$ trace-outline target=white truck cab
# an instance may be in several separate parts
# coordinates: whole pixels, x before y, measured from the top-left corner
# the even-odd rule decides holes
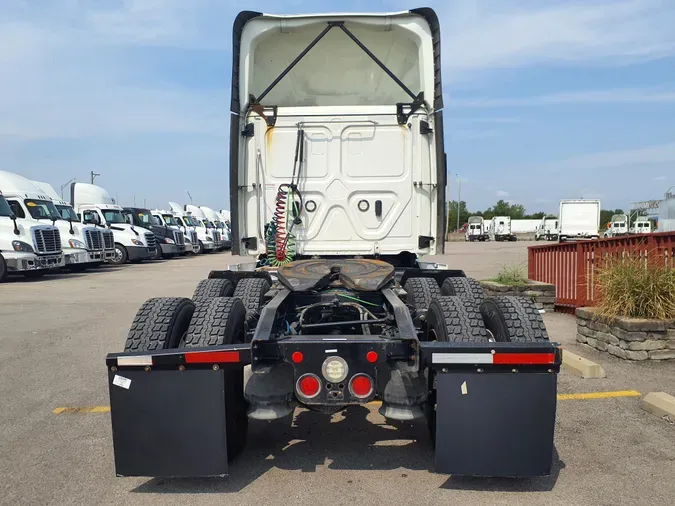
[[[616,214],[611,217],[610,226],[605,236],[611,237],[615,237],[629,234],[628,219],[627,215],[623,214]]]
[[[511,218],[507,216],[497,216],[492,218],[490,228],[490,239],[497,241],[516,241],[516,236],[512,233],[511,226]]]
[[[222,249],[222,238],[220,232],[216,227],[212,220],[207,217],[204,211],[200,206],[186,205],[184,210],[187,212],[198,222],[198,231],[200,228],[205,231],[207,240],[211,240],[208,242],[213,242],[213,248],[209,249],[218,251]],[[205,249],[210,250],[206,248],[206,243],[204,243]]]
[[[544,240],[557,240],[559,232],[558,227],[558,219],[556,218],[546,217],[542,219],[535,233],[535,241]]]
[[[483,242],[489,239],[489,235],[485,227],[485,223],[484,219],[480,216],[472,216],[468,218],[468,220],[465,235],[465,240],[471,242],[475,241],[479,241]]]
[[[214,210],[208,207],[204,206],[200,206],[206,217],[209,221],[213,223],[214,227],[216,228],[217,234],[220,240],[220,244],[219,249],[229,249],[231,246],[231,241],[229,236],[229,232],[226,227],[220,215]]]
[[[177,231],[181,234],[184,245],[183,251],[179,252],[179,256],[184,256],[189,253],[193,253],[192,235],[185,228],[182,223],[180,224],[174,215],[170,212],[163,210],[156,209],[151,211],[153,217],[159,224],[161,226],[173,231]]]
[[[63,244],[66,267],[76,270],[85,268],[91,265],[99,265],[107,261],[111,261],[115,255],[114,244],[114,236],[111,230],[96,226],[84,226],[80,221],[72,206],[61,198],[50,184],[38,181],[32,181],[45,195],[49,196],[58,212],[59,218],[55,224],[59,229]]]
[[[146,229],[128,224],[125,219],[122,207],[116,204],[106,190],[98,186],[84,183],[71,183],[71,204],[76,211],[82,223],[106,227],[113,232],[115,254],[110,261],[114,264],[123,264],[127,262],[138,262],[155,257],[157,244],[153,233]]]
[[[215,248],[212,238],[208,239],[208,234],[205,228],[200,228],[196,219],[195,219],[178,204],[174,202],[168,202],[171,209],[171,214],[177,225],[183,231],[186,242],[186,249],[187,249],[188,240],[192,248],[191,252],[195,254],[202,253],[206,250],[211,250]],[[205,248],[207,244],[210,248]]]
[[[31,181],[19,175],[10,172],[0,171],[0,191],[3,195],[3,199],[10,209],[10,213],[2,218],[2,242],[0,249],[3,254],[7,273],[19,272],[29,277],[38,277],[45,274],[50,269],[65,266],[61,237],[58,228],[53,224],[58,220],[59,215],[50,198],[42,193]]]
[[[651,233],[651,221],[645,218],[638,218],[631,224],[630,233],[633,234],[642,234]]]

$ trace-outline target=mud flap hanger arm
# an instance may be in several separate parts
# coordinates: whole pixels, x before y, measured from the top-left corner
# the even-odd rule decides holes
[[[405,93],[411,97],[412,102],[408,104],[402,103],[397,103],[397,120],[399,124],[405,124],[410,116],[424,104],[424,96],[423,91],[416,95],[374,54],[344,25],[344,21],[330,21],[326,27],[279,75],[257,98],[252,93],[249,97],[249,109],[253,110],[265,119],[268,126],[274,126],[276,122],[277,111],[277,107],[273,105],[273,111],[272,116],[268,117],[264,114],[263,107],[260,103],[268,94],[304,57],[332,28],[338,27],[364,51]],[[406,115],[403,111],[405,106],[410,107],[410,111]]]

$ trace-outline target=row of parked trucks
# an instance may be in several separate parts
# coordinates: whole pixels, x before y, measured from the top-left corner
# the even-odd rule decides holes
[[[0,171],[0,282],[9,274],[22,274],[27,277],[40,277],[50,270],[63,267],[77,272],[105,263],[121,264],[152,259],[169,258],[180,255],[222,250],[230,247],[229,214],[218,213],[208,207],[188,205],[181,208],[177,203],[170,203],[171,211],[145,209],[119,206],[102,187],[77,182],[71,185],[71,202],[64,201],[50,184],[31,180],[11,172]]]

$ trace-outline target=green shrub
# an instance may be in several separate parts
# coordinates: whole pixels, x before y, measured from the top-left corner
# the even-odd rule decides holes
[[[606,317],[620,316],[633,318],[652,319],[675,319],[675,269],[664,267],[648,267],[644,258],[626,257],[622,258],[606,257],[596,274],[599,314]]]
[[[504,266],[503,264],[499,273],[496,277],[490,280],[509,286],[521,286],[528,283],[528,279],[525,273],[525,268],[521,265]]]

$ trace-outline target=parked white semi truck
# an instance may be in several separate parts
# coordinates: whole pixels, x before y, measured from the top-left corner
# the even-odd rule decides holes
[[[644,217],[639,217],[631,223],[630,230],[630,234],[642,234],[651,233],[652,222]]]
[[[214,250],[219,251],[223,249],[223,242],[221,234],[212,220],[208,218],[204,211],[200,206],[186,205],[184,210],[187,212],[198,222],[200,228],[202,228],[206,231],[207,237],[213,241],[214,245]]]
[[[202,222],[193,216],[190,211],[187,211],[181,206],[173,201],[168,203],[177,222],[187,236],[188,230],[190,234],[194,252],[201,254],[207,252],[215,251],[215,243],[212,236]]]
[[[60,217],[50,198],[46,195],[29,180],[17,174],[0,170],[0,190],[11,210],[10,215],[15,217],[10,228],[3,227],[3,245],[0,250],[8,252],[5,260],[8,272],[20,272],[29,277],[38,277],[44,275],[50,269],[61,267],[65,265],[62,242],[58,227],[54,225]],[[84,248],[77,250],[86,252]]]
[[[229,232],[221,218],[219,214],[214,210],[208,207],[204,206],[200,206],[206,217],[209,221],[213,223],[218,233],[220,240],[220,245],[219,249],[223,250],[231,248],[231,239],[229,235]]]
[[[64,262],[59,232],[56,227],[41,223],[37,225],[33,219],[20,218],[15,211],[19,209],[18,205],[10,206],[0,188],[0,282],[4,281],[9,274],[22,274],[27,277],[40,277],[51,269],[63,266]]]
[[[585,199],[577,199],[575,200],[561,200],[559,211],[559,241],[562,242],[573,239],[599,239],[600,215],[601,205],[599,200]]]
[[[52,186],[48,183],[37,181],[32,181],[43,193],[50,197],[61,218],[54,224],[59,228],[63,244],[66,267],[76,270],[81,270],[91,265],[99,265],[113,260],[115,254],[114,241],[114,235],[112,231],[103,227],[95,226],[83,226],[72,206],[61,198]],[[83,244],[86,252],[79,251]]]
[[[627,235],[629,234],[629,230],[628,217],[626,214],[616,214],[612,216],[609,224],[609,228],[603,233],[604,237],[615,237]]]
[[[492,218],[490,225],[490,239],[496,241],[516,241],[517,239],[511,228],[511,218],[507,216],[497,216]]]
[[[124,216],[122,207],[116,204],[114,200],[105,189],[96,185],[81,183],[71,183],[71,204],[84,224],[98,225],[106,227],[113,232],[115,253],[110,262],[114,264],[134,263],[153,258],[155,256],[157,244],[154,235],[151,231],[127,223]]]
[[[156,209],[151,211],[153,216],[160,224],[160,225],[171,229],[180,231],[183,234],[185,250],[180,255],[196,253],[199,251],[199,246],[196,232],[193,227],[187,227],[182,220],[179,221],[173,213],[163,210]]]
[[[465,240],[470,242],[477,241],[485,241],[489,240],[489,234],[485,227],[485,223],[484,219],[480,216],[472,216],[468,218],[467,227],[465,234]]]
[[[554,240],[558,240],[559,231],[558,226],[558,219],[554,217],[548,217],[542,219],[540,224],[535,233],[535,240],[539,241],[543,239],[549,241]]]

